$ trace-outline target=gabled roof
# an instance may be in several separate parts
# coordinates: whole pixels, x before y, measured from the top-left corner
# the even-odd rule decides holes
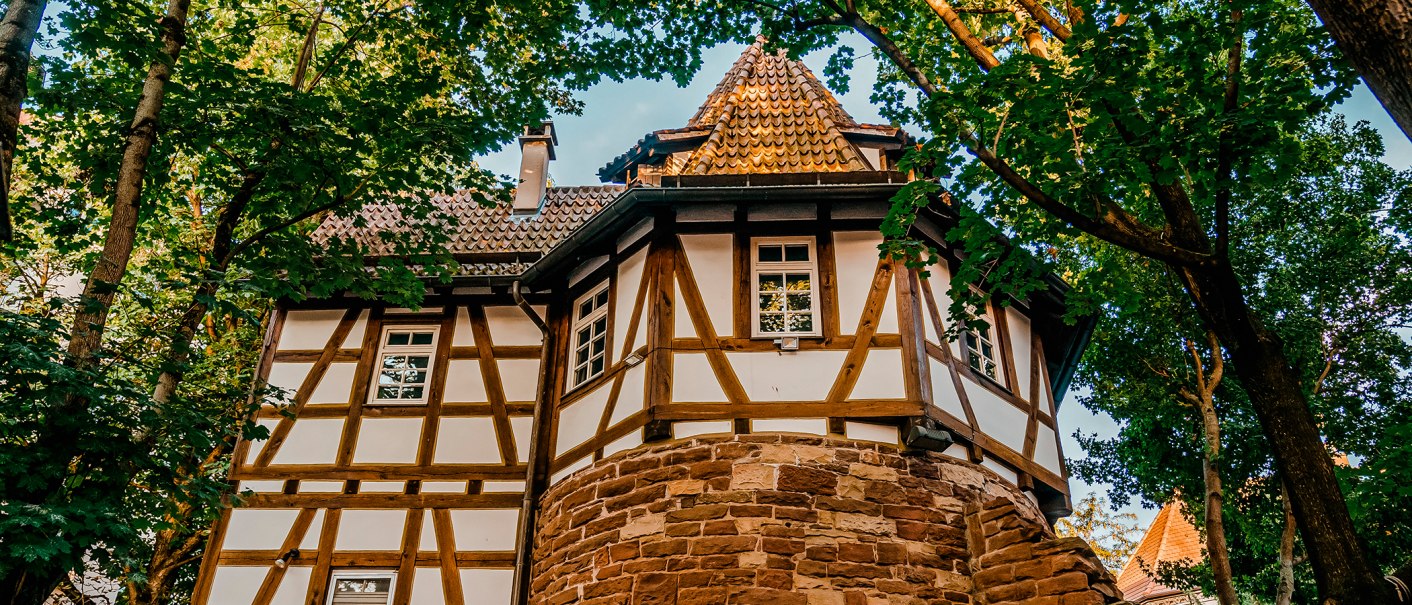
[[[539,212],[532,215],[515,216],[508,204],[481,205],[475,192],[467,191],[434,195],[430,201],[451,227],[447,249],[451,254],[482,262],[465,265],[467,273],[481,275],[518,275],[526,266],[560,243],[623,192],[625,187],[617,185],[550,187]],[[367,247],[371,256],[395,255],[394,246],[378,237],[381,232],[406,233],[424,226],[406,218],[397,204],[388,202],[367,204],[356,216],[330,216],[313,232],[314,241],[325,241],[334,236],[350,238]]]
[[[858,139],[889,140],[896,145],[907,137],[897,127],[859,124],[806,66],[778,52],[765,52],[763,38],[759,38],[739,57],[684,128],[654,131],[598,172],[603,180],[624,180],[629,169],[637,165],[656,165],[664,175],[706,175],[857,171],[874,170],[857,146]]]
[[[1162,563],[1196,564],[1204,560],[1202,540],[1196,528],[1184,517],[1182,505],[1178,499],[1162,507],[1117,579],[1117,585],[1126,600],[1141,603],[1168,596],[1182,594],[1182,591],[1161,584],[1153,575]]]

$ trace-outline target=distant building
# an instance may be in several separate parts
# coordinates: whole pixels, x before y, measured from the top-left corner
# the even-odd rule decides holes
[[[1204,543],[1198,531],[1184,516],[1182,504],[1174,499],[1160,510],[1132,555],[1117,578],[1117,584],[1125,599],[1137,605],[1216,605],[1217,599],[1197,592],[1184,591],[1165,586],[1155,576],[1162,564],[1190,565],[1204,561]]]
[[[1065,324],[1064,284],[1056,278],[1024,300],[995,300],[957,342],[946,339],[949,279],[959,258],[942,236],[958,220],[954,209],[938,201],[917,220],[915,233],[947,258],[928,275],[879,254],[879,225],[908,176],[895,170],[911,138],[896,127],[857,123],[805,66],[757,45],[748,48],[684,128],[654,131],[600,172],[607,186],[549,187],[545,176],[558,140],[550,123],[525,132],[520,186],[512,206],[483,208],[465,191],[433,198],[455,221],[450,246],[464,270],[450,285],[433,285],[419,311],[347,297],[280,303],[266,341],[260,377],[296,393],[288,416],[271,407],[259,415],[272,438],[238,446],[231,476],[250,497],[222,518],[209,544],[194,599],[196,605],[522,605],[800,605],[969,604],[1098,605],[1118,600],[1117,587],[1082,540],[1055,538],[1048,522],[1070,511],[1056,410],[1092,326]],[[376,233],[407,226],[395,207],[377,203],[356,219],[331,218],[314,236],[355,238],[387,258],[395,254]]]

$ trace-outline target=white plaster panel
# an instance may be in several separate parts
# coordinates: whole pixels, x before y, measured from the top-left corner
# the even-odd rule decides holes
[[[616,250],[621,253],[637,241],[648,234],[652,230],[654,222],[653,217],[646,217],[640,221],[618,238]]]
[[[325,509],[318,509],[315,512],[310,525],[298,547],[301,551],[316,552],[318,548],[323,525],[323,521],[325,514]]]
[[[726,355],[752,401],[820,401],[825,398],[846,357],[847,351],[800,351],[796,352],[731,352]]]
[[[398,464],[415,463],[421,438],[423,418],[364,418],[361,423],[353,459],[353,463],[387,463]]]
[[[674,422],[672,426],[673,438],[682,439],[699,435],[710,434],[729,433],[733,432],[732,422],[728,420],[720,420],[718,421],[684,421]]]
[[[551,474],[551,485],[556,484],[566,478],[578,471],[591,465],[593,461],[592,456],[586,456],[571,463],[557,472]]]
[[[410,599],[411,605],[446,605],[442,587],[440,569],[433,567],[420,567],[415,569],[415,573],[412,584]],[[424,542],[420,549],[428,550]]]
[[[595,436],[611,391],[605,386],[560,410],[557,416],[557,433],[555,441],[555,454],[562,454]]]
[[[214,573],[208,605],[250,605],[263,581],[269,566],[219,566]]]
[[[768,432],[803,433],[821,435],[828,435],[827,419],[822,418],[781,418],[777,419],[752,419],[751,424],[751,433]]]
[[[673,355],[672,376],[672,401],[685,402],[724,402],[728,400],[713,370],[705,353],[679,353]]]
[[[676,208],[675,218],[676,222],[717,222],[734,220],[735,205],[731,204],[717,203],[719,204],[693,204],[683,205]]]
[[[288,390],[291,395],[299,388],[313,366],[312,362],[276,362],[271,364],[267,382],[271,386]]]
[[[539,359],[507,359],[497,361],[505,393],[506,400],[510,402],[533,402],[536,398],[536,392],[538,385]]]
[[[359,486],[359,493],[403,493],[406,487],[405,482],[399,481],[360,481]]]
[[[421,551],[436,551],[439,549],[435,534],[435,527],[433,518],[433,514],[431,510],[424,510],[424,514],[419,537],[419,545],[418,549]]]
[[[1063,475],[1059,448],[1055,431],[1042,425],[1038,429],[1034,459],[1036,463],[1062,477]]]
[[[352,384],[357,372],[357,362],[339,362],[330,364],[324,375],[308,400],[309,403],[330,403],[345,404],[350,402]]]
[[[280,493],[283,489],[284,481],[280,480],[243,480],[238,483],[237,493],[241,493],[249,491],[257,493]]]
[[[812,203],[778,203],[774,204],[747,206],[747,216],[749,221],[807,220],[817,220],[817,206]]]
[[[227,531],[221,547],[225,550],[275,550],[281,546],[299,513],[298,509],[258,509],[236,508],[231,511]]]
[[[349,349],[354,349],[361,348],[365,334],[367,325],[367,321],[370,314],[370,310],[364,310],[360,312],[351,329],[340,345],[340,348]]]
[[[984,467],[993,471],[1000,476],[1013,484],[1018,482],[1018,477],[1015,471],[1002,463],[987,456],[980,464]]]
[[[524,490],[525,481],[484,481],[482,484],[482,493],[522,493]]]
[[[497,345],[540,345],[542,340],[542,333],[529,317],[517,306],[486,306],[484,310],[493,343]],[[543,318],[546,309],[542,306],[531,306]]]
[[[269,605],[303,605],[308,590],[312,572],[312,567],[296,566],[291,566],[286,569],[283,577],[280,581],[278,590]]]
[[[267,439],[261,439],[259,440],[250,440],[250,447],[243,463],[248,464],[254,461],[259,455],[268,441]],[[263,418],[256,421],[256,423],[265,428],[271,435],[281,419],[277,418]]]
[[[949,414],[964,423],[968,423],[967,416],[958,396],[948,368],[943,362],[928,358],[930,376],[932,381],[933,405]]]
[[[455,327],[452,340],[452,346],[474,346],[474,341],[473,330],[471,324],[468,311],[466,307],[459,307],[456,314]]]
[[[434,463],[501,463],[502,460],[492,417],[446,417],[439,420],[437,441],[433,457]]]
[[[531,435],[533,427],[533,417],[529,416],[517,416],[510,418],[511,429],[512,435],[516,443],[517,456],[522,463],[529,461],[529,455],[531,443]]]
[[[614,350],[608,352],[614,362],[622,358],[621,352],[633,314],[645,264],[646,249],[638,252],[619,264],[616,291],[616,306],[612,323]],[[632,345],[633,350],[646,341],[645,317],[639,326]]]
[[[937,304],[938,312],[943,323],[942,331],[954,323],[949,311],[951,300],[948,294],[951,278],[949,267],[943,263],[929,266],[930,275],[927,284],[931,289]],[[957,341],[945,339],[932,321],[929,310],[926,322],[927,328],[926,332],[928,340],[939,346],[950,347],[952,355],[959,358],[960,352],[960,346]]]
[[[461,402],[480,403],[489,402],[479,360],[449,360],[448,365],[443,401],[448,402]]]
[[[463,481],[424,481],[421,485],[420,493],[446,493],[463,494],[467,492],[467,482]]]
[[[516,509],[484,509],[482,510],[451,510],[450,513],[457,550],[490,551],[514,551],[520,511]]]
[[[571,288],[576,285],[593,272],[607,264],[609,257],[608,255],[598,255],[582,263],[571,272],[568,280],[568,284]]]
[[[957,459],[969,461],[969,450],[964,446],[958,443],[954,443],[941,453],[943,454]]]
[[[613,426],[645,408],[645,365],[638,365],[627,370],[624,379],[624,383],[612,413],[609,425]]]
[[[299,493],[342,493],[346,485],[344,481],[323,481],[301,480],[298,486]]]
[[[465,595],[474,595],[473,602],[491,605],[510,604],[514,573],[514,569],[464,568],[459,570]]]
[[[839,307],[841,329],[844,333],[853,334],[862,315],[878,264],[879,254],[878,246],[882,241],[880,233],[875,231],[848,232],[833,232],[837,272]],[[898,333],[895,296],[891,294],[893,280],[888,280],[887,285],[889,290],[878,323],[877,333]]]
[[[857,422],[845,422],[845,436],[849,439],[895,444],[900,443],[900,429],[896,426]]]
[[[403,531],[405,526],[407,510],[369,510],[345,509],[340,517],[335,543],[335,550],[400,550]]]
[[[733,282],[734,250],[733,236],[729,234],[684,234],[679,236],[713,328],[718,336],[730,336],[733,332]]]
[[[319,418],[304,418],[294,422],[287,438],[274,457],[272,464],[331,464],[335,462],[344,422],[342,418],[325,419]]]
[[[987,389],[963,377],[962,384],[966,386],[966,391],[979,424],[978,428],[986,434],[1018,452],[1022,450],[1029,416],[1023,411],[1003,400]]]
[[[869,349],[864,364],[850,396],[851,399],[899,399],[906,397],[903,382],[902,358],[900,349]]]
[[[1032,388],[1031,372],[1032,366],[1031,322],[1023,312],[1014,308],[1006,308],[1009,334],[1017,381],[1016,393],[1024,400],[1029,400]]]
[[[680,280],[673,279],[675,306],[673,316],[673,336],[680,338],[693,338],[698,336],[697,330],[685,303]]]
[[[346,311],[345,309],[331,309],[329,310],[288,310],[281,332],[277,350],[322,350],[336,329]]]
[[[604,456],[607,457],[618,452],[634,448],[644,444],[641,431],[632,431],[626,435],[604,446]]]

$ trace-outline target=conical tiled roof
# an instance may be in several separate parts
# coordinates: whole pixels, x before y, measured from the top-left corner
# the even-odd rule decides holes
[[[735,62],[684,128],[655,131],[598,173],[606,180],[622,179],[624,172],[634,165],[653,165],[659,175],[710,175],[864,171],[873,170],[855,140],[887,141],[894,150],[907,136],[895,127],[859,124],[806,66],[785,56],[783,51],[769,52],[764,49],[765,40],[759,37]]]
[[[1182,503],[1174,500],[1161,509],[1117,579],[1117,584],[1126,599],[1134,603],[1143,603],[1182,593],[1159,582],[1153,575],[1161,563],[1183,563],[1189,565],[1201,562],[1204,558],[1201,538],[1197,530],[1184,516]]]

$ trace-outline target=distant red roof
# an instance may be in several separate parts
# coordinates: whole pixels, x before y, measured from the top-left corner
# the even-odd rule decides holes
[[[1136,603],[1141,603],[1164,597],[1181,594],[1183,592],[1161,584],[1153,575],[1161,563],[1176,563],[1195,564],[1204,560],[1203,542],[1197,529],[1185,518],[1180,500],[1175,500],[1161,509],[1117,579],[1117,585],[1127,600]]]

